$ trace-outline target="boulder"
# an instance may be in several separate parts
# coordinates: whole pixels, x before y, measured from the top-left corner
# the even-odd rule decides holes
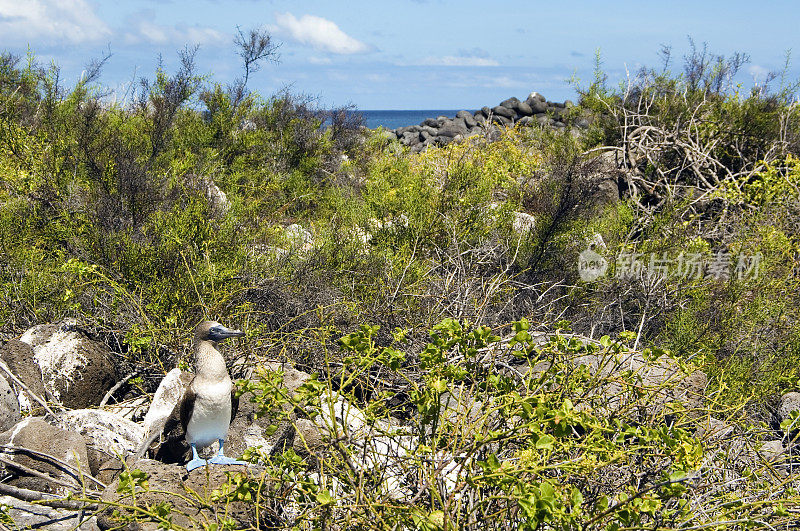
[[[322,405],[319,409],[320,414],[311,419],[300,419],[296,422],[297,430],[293,445],[294,451],[301,455],[319,456],[324,452],[332,451],[331,441],[335,439],[337,443],[346,445],[349,450],[350,461],[356,470],[380,474],[377,482],[388,496],[394,499],[405,499],[411,494],[406,486],[405,475],[408,470],[405,460],[407,455],[417,447],[418,440],[405,429],[380,420],[370,425],[364,412],[344,398],[335,393],[326,393],[321,396]]]
[[[478,122],[474,116],[469,113],[467,113],[467,115],[463,117],[464,122],[467,127],[471,129],[477,126]]]
[[[492,109],[487,106],[483,106],[479,112],[485,117],[483,118],[488,118],[492,113]],[[476,111],[476,117],[478,113]]]
[[[526,234],[535,230],[536,224],[536,219],[532,215],[522,212],[514,212],[514,216],[512,224],[512,227],[515,232],[519,234]]]
[[[137,450],[145,436],[146,432],[141,425],[110,412],[96,409],[83,409],[60,412],[49,422],[58,427],[82,435],[87,442],[92,471],[96,472],[98,465],[111,457],[120,456],[124,457]]]
[[[768,441],[763,444],[758,451],[759,456],[769,463],[777,462],[786,451],[782,440],[771,440],[773,441]]]
[[[74,511],[53,508],[36,503],[31,503],[9,496],[0,496],[0,506],[6,507],[6,513],[14,522],[14,529],[39,529],[53,531],[98,531],[97,521],[95,517],[88,517],[84,511]]]
[[[456,113],[456,118],[463,118],[461,119],[473,118],[473,114],[470,112],[465,110],[461,110]]]
[[[500,103],[500,106],[504,107],[508,109],[515,110],[517,105],[521,102],[520,101],[517,97],[512,97],[507,99]]]
[[[6,378],[4,373],[0,372],[0,430],[6,430],[21,420],[21,412],[18,398],[12,387]]]
[[[530,126],[537,123],[535,119],[531,116],[523,116],[522,118],[518,119],[516,123],[522,126]]]
[[[215,218],[222,218],[228,213],[230,206],[227,196],[215,183],[210,177],[204,175],[188,174],[184,177],[188,187],[194,190],[204,196],[208,204],[211,215]]]
[[[468,130],[464,124],[460,123],[453,122],[445,126],[440,129],[438,133],[440,137],[441,136],[451,137],[452,138],[458,135],[463,135],[467,134]]]
[[[505,126],[509,126],[513,124],[513,120],[504,116],[498,115],[496,115],[492,117],[493,124],[494,123]]]
[[[8,460],[76,485],[76,490],[80,490],[78,480],[88,481],[75,471],[77,470],[90,471],[86,441],[80,434],[54,426],[37,417],[28,417],[0,435],[0,444],[19,447],[49,455],[69,465],[67,470],[48,461],[21,453],[9,454]],[[48,493],[65,494],[69,489],[38,477],[27,475],[9,465],[4,465],[5,472],[13,472],[16,478],[10,482],[15,486]]]
[[[440,124],[439,123],[436,119],[432,118],[427,118],[419,125],[434,128],[438,128]]]
[[[235,465],[215,465],[198,468],[190,473],[181,465],[171,465],[151,460],[141,459],[129,464],[129,469],[142,471],[146,477],[146,484],[139,483],[120,486],[120,478],[115,479],[103,492],[101,498],[110,505],[98,514],[97,522],[100,529],[118,529],[133,513],[124,506],[146,508],[165,503],[171,508],[170,515],[175,526],[192,529],[203,529],[210,525],[214,528],[230,528],[231,523],[235,528],[264,528],[266,521],[257,522],[255,504],[251,501],[238,500],[225,494],[233,491],[225,486],[231,486],[230,477],[240,477],[246,481],[271,483],[260,467]],[[138,524],[140,529],[156,529],[156,522],[149,524],[144,521]],[[136,521],[141,521],[145,518],[139,514]],[[221,497],[212,496],[215,490]],[[225,523],[230,518],[230,523]]]
[[[781,398],[777,412],[779,423],[789,419],[792,412],[796,411],[800,412],[800,392],[793,391],[784,394]],[[800,428],[800,420],[798,420],[798,425],[795,429]]]
[[[414,144],[419,142],[419,131],[406,131],[402,136],[401,141],[405,144]]]
[[[546,98],[544,96],[537,92],[531,92],[528,96],[526,100],[530,105],[532,101],[537,101],[542,103],[546,103]]]
[[[113,355],[106,345],[90,339],[72,325],[38,325],[28,330],[20,337],[20,341],[32,346],[34,354],[32,359],[27,360],[27,364],[35,363],[41,371],[44,389],[63,405],[69,408],[83,408],[99,404],[105,394],[116,382],[116,373],[112,363]],[[36,372],[34,367],[29,367],[22,371],[33,376]],[[25,364],[26,360],[15,360],[15,365]]]
[[[547,112],[548,107],[544,101],[534,100],[529,100],[525,102],[531,107],[532,114],[536,115]]]
[[[498,116],[507,118],[511,119],[516,117],[516,113],[511,109],[507,107],[503,106],[496,106],[491,109],[494,116]]]
[[[12,338],[0,348],[0,357],[13,374],[23,382],[34,393],[41,398],[45,398],[46,394],[39,365],[31,362],[34,358],[34,351],[30,344]],[[35,403],[33,399],[27,395],[27,392],[21,389],[16,389],[18,401],[22,410],[29,411]]]
[[[519,116],[531,116],[534,112],[531,106],[525,102],[518,102],[513,108]]]

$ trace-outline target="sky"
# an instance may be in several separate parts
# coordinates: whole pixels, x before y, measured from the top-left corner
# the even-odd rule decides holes
[[[196,57],[198,71],[224,86],[241,75],[242,67],[233,42],[237,30],[263,29],[279,44],[277,63],[267,63],[251,76],[248,88],[266,96],[285,89],[313,98],[323,108],[353,104],[360,109],[476,109],[515,96],[523,99],[533,90],[553,101],[576,98],[575,86],[589,85],[598,49],[608,79],[615,83],[644,66],[660,67],[659,51],[664,45],[672,47],[673,67],[679,68],[691,37],[698,46],[707,43],[710,52],[727,56],[739,51],[751,57],[737,80],[747,87],[764,80],[767,72],[783,70],[786,54],[799,42],[800,11],[797,1],[708,0],[510,1],[444,0],[188,0],[0,0],[0,50],[24,56],[31,51],[40,62],[58,64],[66,85],[77,81],[89,60],[111,53],[100,81],[123,99],[133,79],[154,76],[160,56],[167,72],[176,70],[178,49],[198,45]],[[800,79],[800,57],[789,67],[788,80]]]

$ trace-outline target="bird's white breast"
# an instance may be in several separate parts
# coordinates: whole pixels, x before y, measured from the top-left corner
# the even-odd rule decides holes
[[[194,406],[186,429],[186,438],[189,443],[194,443],[199,447],[205,447],[215,442],[219,439],[225,439],[231,420],[231,399],[232,383],[228,377],[222,381],[214,382],[195,380],[192,385],[195,396]]]

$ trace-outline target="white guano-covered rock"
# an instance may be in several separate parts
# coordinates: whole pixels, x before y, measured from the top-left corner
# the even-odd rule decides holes
[[[20,341],[31,346],[34,353],[31,361],[17,360],[21,363],[35,363],[41,372],[42,381],[47,392],[63,405],[70,408],[83,408],[99,404],[105,394],[116,382],[116,376],[112,361],[112,353],[104,344],[91,340],[73,326],[67,325],[38,325],[28,330],[20,337]]]
[[[51,422],[60,428],[80,434],[85,438],[88,444],[111,456],[119,455],[123,456],[135,451],[145,436],[145,432],[142,426],[132,421],[110,412],[96,409],[83,409],[60,412]]]

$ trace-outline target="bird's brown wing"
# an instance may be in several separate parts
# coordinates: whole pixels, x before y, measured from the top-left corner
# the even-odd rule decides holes
[[[193,379],[186,388],[186,390],[179,405],[179,420],[185,434],[193,412],[196,398],[196,394],[192,387]]]

